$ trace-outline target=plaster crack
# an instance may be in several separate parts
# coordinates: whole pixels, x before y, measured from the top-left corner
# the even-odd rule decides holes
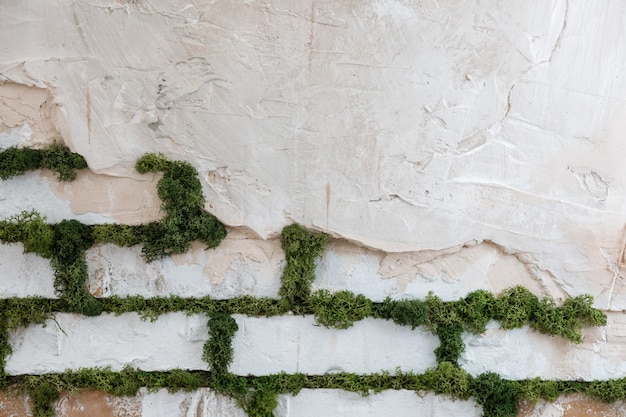
[[[565,9],[564,13],[563,22],[559,34],[555,43],[548,58],[545,62],[550,63],[556,52],[560,47],[564,34],[565,30],[567,26],[567,21],[569,9],[569,0],[565,0]]]

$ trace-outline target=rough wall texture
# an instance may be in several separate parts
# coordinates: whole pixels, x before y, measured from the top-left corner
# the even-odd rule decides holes
[[[595,306],[611,313],[607,328],[588,330],[583,345],[576,346],[523,329],[506,335],[495,329],[468,339],[462,364],[471,374],[491,370],[511,378],[601,379],[625,377],[623,343],[626,288],[621,272],[626,235],[626,165],[622,163],[626,86],[621,71],[626,54],[623,44],[626,4],[616,1],[362,1],[203,1],[161,0],[41,1],[3,3],[0,12],[0,146],[42,146],[60,140],[85,157],[89,166],[73,183],[59,183],[49,171],[35,171],[0,184],[0,218],[34,208],[52,222],[73,218],[86,223],[143,224],[161,217],[155,187],[158,176],[136,174],[133,163],[145,152],[162,152],[169,158],[189,161],[199,171],[206,200],[205,207],[229,227],[229,237],[214,251],[195,244],[190,252],[147,264],[137,248],[96,245],[87,252],[90,293],[100,297],[134,295],[212,296],[221,300],[241,295],[277,297],[284,258],[277,236],[284,225],[296,222],[336,237],[316,266],[314,289],[349,290],[380,302],[386,298],[424,298],[431,290],[445,300],[455,300],[478,288],[498,292],[515,284],[556,300],[587,293],[595,297]],[[198,357],[207,331],[193,331],[192,318],[161,318],[154,324],[123,316],[112,318],[57,318],[59,325],[21,329],[12,335],[15,352],[9,361],[11,373],[43,373],[75,366],[140,365],[160,360],[154,355],[144,359],[133,351],[173,333],[180,337],[162,363],[145,369],[206,366]],[[398,335],[392,326],[365,323],[353,332],[360,345],[342,348],[352,335],[322,333],[305,319],[287,317],[239,326],[262,337],[297,327],[298,340],[285,340],[286,352],[274,352],[270,343],[263,358],[247,363],[236,354],[251,340],[237,342],[234,369],[245,374],[308,369],[317,373],[354,364],[356,372],[402,367],[418,371],[433,364],[431,334]],[[398,392],[362,399],[343,392],[305,392],[294,398],[282,398],[276,415],[401,415],[419,407],[434,415],[472,415],[474,405]],[[231,401],[205,391],[187,394],[144,393],[133,399],[114,400],[96,393],[59,401],[58,415],[75,415],[85,402],[103,409],[96,415],[239,415]],[[0,297],[55,296],[49,262],[22,252],[20,244],[0,245]],[[587,400],[564,398],[553,405],[541,404],[523,411],[530,416],[574,416]],[[96,320],[112,320],[105,337],[122,348],[119,355],[79,328],[108,329]],[[318,341],[328,358],[302,352],[300,338]],[[622,415],[621,405],[592,405],[595,415]],[[400,358],[392,363],[382,350],[385,343],[399,343]],[[73,333],[66,326],[89,340],[67,344]],[[104,357],[93,355],[89,342],[101,345]],[[0,411],[27,406],[14,399]],[[420,343],[430,347],[412,356]]]

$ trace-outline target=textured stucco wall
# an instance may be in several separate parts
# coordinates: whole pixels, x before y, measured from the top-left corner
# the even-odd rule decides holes
[[[387,298],[424,298],[431,290],[445,300],[455,300],[478,288],[496,292],[516,284],[557,300],[581,294],[593,294],[596,307],[610,312],[607,328],[588,330],[583,345],[575,346],[522,329],[509,334],[491,328],[485,335],[468,338],[462,365],[475,374],[489,369],[512,378],[530,377],[600,379],[626,376],[622,358],[626,288],[621,273],[626,225],[626,167],[623,163],[626,91],[623,74],[626,4],[618,1],[528,0],[520,1],[306,1],[156,0],[40,1],[6,2],[0,6],[0,146],[41,146],[58,139],[85,157],[90,167],[72,183],[59,183],[49,171],[36,171],[0,184],[0,219],[34,208],[52,222],[74,218],[90,224],[113,222],[138,225],[161,217],[155,188],[158,176],[136,174],[132,166],[144,152],[162,152],[169,158],[190,161],[199,172],[206,199],[205,207],[229,227],[229,237],[214,251],[195,245],[188,253],[146,265],[138,249],[99,245],[88,250],[89,289],[95,296],[134,295],[212,296],[221,299],[244,295],[276,297],[285,260],[277,237],[283,226],[295,222],[337,237],[318,261],[314,289],[349,290],[379,301]],[[55,359],[58,367],[145,364],[132,350],[153,342],[139,336],[163,338],[182,317],[160,318],[155,324],[127,317],[57,318],[61,327],[106,329],[98,320],[122,323],[128,334],[116,336],[130,356],[112,354],[98,363],[86,339],[75,352],[63,349],[73,332],[55,327],[20,329],[12,335],[15,351],[9,362],[16,373],[52,371],[45,355]],[[349,358],[361,363],[356,372],[432,365],[431,335],[395,335],[395,330],[370,321],[353,336],[364,342]],[[54,296],[52,271],[46,261],[22,252],[20,244],[0,245],[0,296]],[[374,416],[379,405],[404,403],[389,393],[368,400],[354,399],[348,393],[308,393],[281,402],[280,415],[303,416],[312,410],[329,415],[324,407]],[[293,327],[341,357],[343,330],[321,336],[308,318],[284,317],[243,326],[252,334],[259,325],[259,337]],[[266,352],[277,360],[274,367],[262,362],[256,372],[292,371],[300,362],[299,340],[285,340],[290,352]],[[406,408],[465,410],[435,415],[471,414],[474,406],[433,397],[408,398]],[[206,331],[178,334],[190,350],[190,362],[163,362],[151,369],[204,365],[199,356]],[[197,393],[171,402],[221,404],[227,416],[236,411],[212,393]],[[398,336],[407,362],[389,363],[381,347]],[[142,397],[144,417],[161,407],[146,404],[171,401],[161,393]],[[410,338],[429,346],[426,357],[411,357]],[[330,357],[307,363],[314,370],[339,367]],[[533,415],[566,415],[567,406],[556,404]],[[194,413],[180,405],[180,415],[205,415],[212,406],[202,406]],[[241,373],[258,363],[234,362]],[[32,362],[35,347],[42,363]]]

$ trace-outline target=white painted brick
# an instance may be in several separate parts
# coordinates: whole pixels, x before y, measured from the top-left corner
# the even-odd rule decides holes
[[[88,266],[90,291],[97,296],[125,295],[141,295],[146,297],[163,296],[174,294],[185,297],[197,297],[208,295],[218,299],[222,299],[245,295],[278,298],[278,291],[280,287],[280,278],[284,264],[284,256],[278,240],[264,240],[251,238],[235,230],[231,232],[218,248],[206,250],[204,245],[199,242],[194,243],[191,250],[186,253],[150,263],[146,263],[141,253],[141,247],[123,248],[112,245],[95,245],[86,252]]]
[[[534,332],[528,327],[510,330],[501,330],[496,322],[490,322],[487,331],[481,335],[464,334],[466,349],[461,358],[460,365],[472,375],[477,375],[487,371],[495,372],[507,379],[521,379],[539,377],[545,379],[567,380],[572,379],[593,380],[597,379],[622,378],[626,376],[626,365],[623,354],[626,340],[623,330],[626,325],[626,316],[622,313],[608,313],[608,322],[606,328],[583,328],[584,340],[582,344],[575,344],[564,339]]]
[[[363,397],[357,393],[331,389],[304,389],[295,396],[289,395],[279,395],[279,405],[274,412],[275,417],[316,417],[320,416],[334,417],[378,417],[382,416],[405,417],[423,416],[438,417],[463,416],[468,417],[480,417],[482,413],[482,407],[477,407],[472,400],[464,401],[456,401],[444,396],[439,396],[429,393],[418,394],[412,391],[402,390],[397,391],[389,390]]]
[[[320,374],[331,372],[375,373],[383,370],[393,372],[398,366],[404,371],[420,373],[436,365],[434,350],[439,344],[438,339],[430,333],[416,329],[412,331],[409,326],[399,326],[390,321],[373,319],[366,319],[355,323],[351,328],[343,330],[330,329],[316,324],[313,316],[286,316],[266,318],[258,318],[235,315],[239,330],[233,339],[234,359],[229,371],[239,375],[264,375],[282,372],[291,373]]]
[[[54,290],[54,274],[49,261],[33,253],[24,253],[22,243],[14,243],[12,244],[0,244],[0,298],[39,296],[49,298],[56,298]]]
[[[247,417],[247,414],[238,406],[233,398],[219,394],[204,387],[192,392],[178,392],[170,393],[165,388],[155,393],[149,393],[143,388],[139,394],[143,396],[141,417]]]
[[[99,212],[88,212],[81,214],[75,213],[70,202],[56,193],[56,189],[72,188],[71,183],[56,181],[56,175],[47,170],[37,170],[17,176],[6,181],[0,181],[0,219],[5,219],[26,210],[34,210],[40,213],[50,223],[55,223],[67,219],[75,219],[87,224],[94,224],[111,222],[112,218]]]
[[[539,272],[530,269],[516,257],[505,253],[493,244],[484,243],[468,247],[452,248],[447,251],[432,251],[389,253],[357,246],[344,241],[337,241],[330,244],[322,257],[316,261],[316,279],[312,285],[313,290],[326,289],[333,291],[348,290],[358,294],[363,294],[374,301],[382,302],[386,297],[399,298],[424,299],[431,290],[444,301],[455,301],[478,289],[485,289],[497,293],[516,285],[523,285],[536,295],[557,298],[565,296],[551,280],[543,280]]]
[[[48,320],[45,325],[33,325],[11,333],[10,340],[13,352],[8,358],[5,370],[10,374],[37,374],[57,372],[84,367],[102,367],[109,366],[116,371],[121,369],[126,365],[148,371],[178,368],[200,370],[207,370],[208,365],[201,360],[203,344],[208,339],[207,320],[203,315],[187,316],[183,313],[174,313],[162,315],[154,322],[142,321],[137,313],[132,313],[115,316],[107,313],[97,317],[88,317],[72,314],[60,313],[56,315],[56,321]]]

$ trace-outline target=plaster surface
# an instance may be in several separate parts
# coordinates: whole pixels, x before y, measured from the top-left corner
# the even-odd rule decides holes
[[[68,0],[51,3],[39,0],[26,12],[20,1],[6,4],[0,17],[0,36],[7,41],[0,62],[0,78],[4,83],[4,145],[35,142],[57,136],[82,155],[96,174],[138,179],[132,168],[136,158],[148,151],[164,152],[169,158],[189,160],[201,173],[208,208],[229,226],[245,226],[262,238],[276,236],[283,226],[294,221],[388,252],[446,250],[488,241],[522,260],[566,294],[595,293],[599,306],[620,311],[626,306],[619,274],[624,237],[623,109],[626,86],[617,71],[626,54],[622,45],[624,5],[618,2],[518,1],[503,3],[458,0],[455,4],[390,0],[344,3],[330,1],[190,2],[182,0],[76,2]],[[48,207],[44,214],[53,219],[55,211]]]

